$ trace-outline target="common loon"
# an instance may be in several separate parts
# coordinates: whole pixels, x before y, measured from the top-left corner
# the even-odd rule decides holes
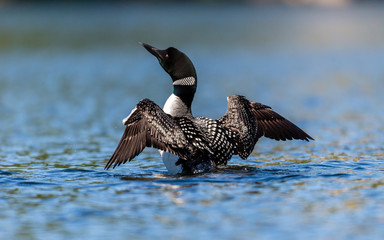
[[[157,58],[161,66],[170,76],[173,82],[173,92],[167,100],[163,109],[149,99],[142,99],[123,122],[126,126],[123,136],[105,168],[116,167],[129,161],[142,152],[145,147],[153,147],[159,149],[164,163],[170,174],[192,174],[202,172],[220,166],[225,166],[230,158],[234,155],[238,155],[245,160],[250,154],[259,138],[263,136],[277,140],[288,140],[297,139],[309,141],[314,139],[294,124],[265,105],[247,100],[244,96],[234,95],[227,97],[228,104],[227,111],[224,116],[215,120],[204,117],[192,117],[191,106],[197,86],[197,76],[194,66],[189,58],[184,53],[173,47],[161,50],[144,43],[140,43],[144,48]]]

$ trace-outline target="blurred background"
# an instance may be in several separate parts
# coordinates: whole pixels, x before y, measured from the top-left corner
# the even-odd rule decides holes
[[[157,237],[176,239],[216,238],[225,239],[381,239],[384,235],[383,175],[384,65],[384,4],[380,1],[327,0],[231,1],[22,1],[2,0],[0,6],[0,230],[3,239],[101,239],[112,236],[116,239],[151,239]],[[247,162],[234,156],[230,167],[247,166],[241,170],[233,170],[193,177],[173,177],[168,175],[156,150],[147,149],[132,162],[112,171],[102,170],[124,131],[121,121],[142,98],[149,98],[162,106],[172,90],[171,81],[153,56],[137,43],[145,42],[161,49],[173,46],[186,53],[195,65],[198,77],[198,88],[192,108],[194,115],[218,118],[226,111],[226,96],[233,94],[241,94],[254,101],[268,105],[309,133],[317,141],[309,143],[295,141],[283,142],[261,139]]]

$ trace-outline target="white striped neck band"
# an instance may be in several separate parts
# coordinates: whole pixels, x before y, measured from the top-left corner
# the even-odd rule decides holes
[[[196,80],[195,78],[191,76],[192,77],[188,77],[180,79],[179,79],[173,82],[173,85],[176,86],[191,86],[196,85]]]

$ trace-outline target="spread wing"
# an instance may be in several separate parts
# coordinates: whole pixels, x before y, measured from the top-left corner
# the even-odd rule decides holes
[[[247,100],[245,97],[237,95],[232,95],[228,97],[228,106],[226,114],[218,120],[224,126],[238,133],[238,145],[233,154],[238,154],[241,158],[246,159],[252,151],[258,139],[263,136],[277,140],[286,140],[299,139],[308,141],[314,139],[294,124],[277,113],[267,106]]]
[[[270,107],[262,104],[249,101],[253,112],[257,119],[258,124],[257,137],[258,139],[262,136],[276,140],[284,140],[282,141],[296,139],[309,141],[314,139],[301,129],[291,122],[272,110]]]
[[[241,158],[246,159],[252,151],[257,141],[257,121],[256,117],[253,112],[252,108],[250,107],[249,102],[245,97],[237,95],[232,95],[227,98],[228,102],[227,113],[223,116],[217,120],[225,127],[233,131],[235,138],[231,140],[236,144],[233,154],[238,154]]]
[[[113,168],[129,161],[142,152],[145,147],[152,147],[175,154],[182,158],[186,157],[187,152],[183,151],[188,143],[183,133],[172,117],[164,112],[157,104],[148,99],[144,99],[139,102],[128,117],[123,120],[123,122],[126,127],[123,135],[115,151],[111,157],[105,168],[108,169],[113,166]]]

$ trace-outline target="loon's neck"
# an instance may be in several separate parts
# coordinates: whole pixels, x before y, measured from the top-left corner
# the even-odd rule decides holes
[[[192,116],[191,107],[194,96],[197,86],[197,81],[195,77],[188,77],[180,79],[173,81],[173,93],[167,100],[163,108],[165,112],[175,117],[188,116]]]

